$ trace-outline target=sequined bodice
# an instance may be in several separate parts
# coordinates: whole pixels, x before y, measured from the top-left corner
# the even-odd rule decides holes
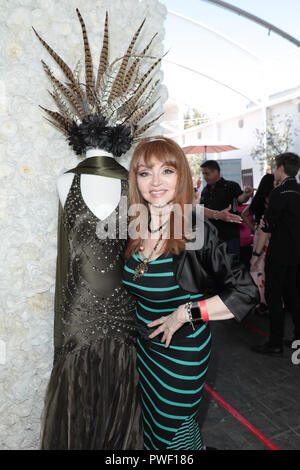
[[[64,228],[67,234],[70,249],[69,266],[67,284],[63,291],[63,301],[61,307],[63,326],[64,345],[72,349],[97,341],[107,335],[115,337],[119,341],[135,341],[135,329],[134,325],[135,309],[135,300],[125,289],[122,283],[122,276],[126,239],[119,239],[119,227],[122,222],[119,207],[107,218],[101,221],[94,215],[83,200],[80,187],[80,175],[75,174],[64,208],[63,220]],[[122,187],[121,196],[127,195],[129,183],[125,180],[121,180]],[[111,228],[116,220],[115,231],[112,235]]]

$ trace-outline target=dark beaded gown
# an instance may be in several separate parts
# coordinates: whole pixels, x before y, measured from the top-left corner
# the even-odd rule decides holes
[[[68,239],[70,251],[66,282],[62,292],[62,301],[59,307],[62,329],[62,345],[54,364],[47,390],[42,420],[41,441],[41,449],[113,450],[139,449],[143,448],[139,398],[137,392],[138,377],[136,363],[135,301],[122,284],[122,273],[126,240],[118,238],[118,226],[115,238],[100,238],[98,232],[107,230],[113,216],[119,217],[119,206],[105,221],[100,221],[91,211],[83,200],[80,187],[80,175],[75,174],[63,211],[63,225]],[[127,180],[121,180],[122,188],[121,195],[127,195],[128,185]]]

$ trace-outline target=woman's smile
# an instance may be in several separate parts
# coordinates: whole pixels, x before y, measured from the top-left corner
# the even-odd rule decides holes
[[[151,193],[150,194],[154,197],[160,197],[166,193],[168,191],[166,190],[153,190],[149,192]]]

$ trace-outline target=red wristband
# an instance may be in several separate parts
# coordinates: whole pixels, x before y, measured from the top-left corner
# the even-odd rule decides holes
[[[199,300],[199,306],[201,314],[201,317],[204,322],[209,321],[209,318],[207,308],[206,302],[205,300],[201,300],[200,302]]]

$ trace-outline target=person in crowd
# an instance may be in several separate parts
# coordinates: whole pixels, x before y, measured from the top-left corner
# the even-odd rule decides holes
[[[195,186],[194,191],[194,199],[193,204],[195,205],[200,203],[200,194]]]
[[[269,196],[274,187],[274,174],[267,173],[263,177],[260,182],[257,190],[250,204],[242,213],[242,217],[245,222],[254,233],[253,244],[253,254],[252,261],[250,264],[250,272],[259,289],[260,295],[260,304],[257,306],[256,313],[260,315],[264,315],[268,313],[265,296],[265,266],[266,256],[269,240],[269,235],[261,230],[259,226],[264,213],[268,205]],[[263,247],[257,250],[257,245],[261,246]]]
[[[265,273],[266,277],[266,299],[269,310],[270,324],[270,335],[267,342],[251,347],[254,352],[275,356],[281,356],[283,351],[285,317],[284,312],[284,298],[288,303],[288,309],[292,315],[294,326],[294,337],[288,341],[288,345],[292,345],[295,339],[300,340],[300,294],[298,288],[298,279],[300,267],[300,187],[295,178],[300,168],[300,157],[293,153],[284,153],[277,156],[275,160],[274,178],[278,185],[271,193],[268,206],[261,224],[262,231],[270,235],[270,239],[266,257]],[[260,255],[260,251],[253,254],[256,258]],[[258,246],[256,250],[261,250],[262,246]]]
[[[211,160],[207,160],[201,165],[203,176],[207,184],[205,188],[202,190],[200,203],[204,205],[205,209],[204,212],[205,216],[211,220],[218,230],[219,237],[227,243],[228,248],[231,253],[239,257],[240,253],[240,245],[239,228],[238,223],[243,222],[237,210],[237,205],[247,202],[253,194],[253,188],[246,187],[243,193],[239,184],[233,181],[225,180],[220,174],[220,167],[217,161]]]
[[[199,195],[199,199],[200,199],[201,193],[203,189],[203,187],[201,179],[199,178],[197,181],[196,185],[196,189]]]
[[[253,234],[250,227],[248,225],[243,219],[242,214],[250,204],[239,204],[237,209],[243,220],[239,226],[240,232],[239,230],[240,240],[240,261],[245,265],[248,270],[250,270],[250,262],[252,254],[253,238]]]
[[[183,222],[187,216],[185,209],[193,207],[193,183],[187,159],[179,145],[170,139],[161,136],[139,142],[134,152],[129,171],[129,185],[130,207],[139,207],[138,214],[144,212],[146,220],[140,220],[136,214],[132,215],[129,227],[138,227],[137,232],[130,230],[123,279],[125,286],[137,299],[137,328],[139,335],[137,345],[137,356],[143,414],[144,446],[147,450],[156,449],[199,450],[203,448],[199,427],[196,417],[200,405],[206,372],[208,367],[211,347],[211,334],[208,322],[236,318],[239,322],[256,306],[259,297],[257,288],[247,270],[228,252],[226,243],[219,240],[216,228],[206,219],[195,216],[193,238]],[[209,297],[207,291],[210,277],[222,280],[226,288],[221,294]],[[184,230],[179,237],[177,230],[177,221]],[[197,244],[202,234],[203,246]]]

